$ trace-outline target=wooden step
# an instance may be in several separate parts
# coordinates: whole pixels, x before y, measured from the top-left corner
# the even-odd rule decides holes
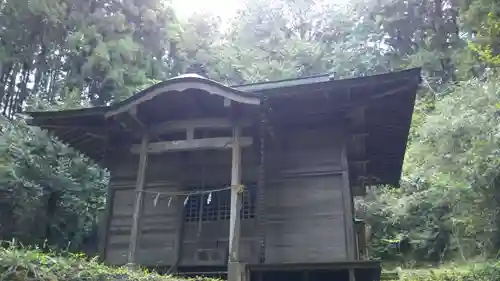
[[[176,275],[183,276],[187,275],[200,276],[217,275],[227,275],[227,271],[209,271],[205,272],[178,272],[174,274]]]
[[[396,272],[382,272],[381,275],[380,280],[383,281],[389,281],[400,280],[399,274]]]

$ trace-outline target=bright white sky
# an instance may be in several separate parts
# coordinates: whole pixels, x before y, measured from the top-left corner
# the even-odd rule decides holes
[[[216,16],[220,17],[223,22],[230,20],[235,14],[238,9],[243,8],[245,4],[245,0],[170,0],[178,16],[182,18],[187,18],[195,12],[208,12]],[[327,0],[326,3],[333,3],[342,5],[350,2],[347,0]]]
[[[216,16],[220,16],[223,21],[231,18],[239,8],[243,7],[244,3],[243,0],[172,0],[172,3],[176,12],[178,13],[178,16],[185,18],[190,16],[193,12],[208,12]]]

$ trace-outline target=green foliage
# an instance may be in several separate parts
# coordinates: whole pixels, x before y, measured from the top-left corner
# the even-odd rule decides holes
[[[500,263],[490,263],[486,264],[480,264],[464,267],[440,269],[430,269],[409,271],[405,271],[402,273],[401,280],[408,281],[486,281],[497,280],[500,275]]]
[[[107,182],[107,173],[73,150],[49,137],[46,133],[36,128],[27,126],[21,122],[6,122],[1,126],[0,147],[0,192],[2,196],[0,200],[0,236],[4,239],[15,238],[26,244],[39,245],[48,244],[62,248],[77,249],[82,248],[85,240],[94,227],[99,213],[104,207]]]
[[[0,280],[9,281],[52,281],[56,280],[60,281],[81,280],[93,281],[110,280],[151,281],[163,281],[186,280],[169,276],[163,276],[153,272],[149,272],[145,270],[130,270],[124,267],[108,267],[98,262],[96,258],[92,259],[88,259],[82,254],[67,254],[63,255],[51,253],[47,254],[35,249],[29,249],[17,248],[15,245],[4,248],[0,248]],[[214,279],[204,278],[197,278],[196,280],[204,280],[208,281]]]
[[[500,129],[500,114],[496,104],[500,98],[500,84],[493,73],[484,80],[476,79],[466,81],[451,87],[448,94],[440,96],[433,111],[426,116],[425,121],[417,130],[407,153],[404,182],[400,190],[384,189],[377,191],[361,204],[363,212],[375,229],[375,253],[383,254],[386,250],[383,241],[387,239],[394,239],[403,234],[408,235],[413,242],[413,258],[419,260],[430,260],[439,262],[442,258],[456,258],[463,259],[485,253],[496,255],[497,243],[499,232],[498,216],[499,212]]]
[[[478,32],[477,37],[479,42],[470,42],[471,49],[475,51],[480,57],[482,59],[492,65],[500,65],[500,50],[497,42],[491,42],[493,38],[493,40],[500,38],[500,19],[490,12],[487,17],[485,25],[482,30]]]
[[[343,6],[333,5],[328,1],[250,0],[229,23],[221,24],[215,15],[196,14],[186,19],[179,19],[168,2],[159,0],[93,1],[59,0],[0,0],[0,113],[12,121],[2,124],[0,141],[0,236],[4,239],[16,238],[26,244],[45,244],[80,251],[96,227],[99,210],[103,208],[107,173],[78,153],[36,129],[27,126],[15,115],[26,109],[57,109],[110,104],[124,99],[148,86],[181,73],[194,72],[228,84],[235,84],[298,77],[330,72],[337,78],[366,75],[422,65],[424,78],[414,114],[401,188],[397,190],[387,187],[375,191],[359,202],[358,213],[367,219],[373,230],[371,255],[411,263],[417,260],[421,262],[496,256],[500,248],[499,123],[499,80],[495,74],[498,70],[499,8],[497,1],[406,0],[355,0]],[[412,248],[411,254],[401,250],[397,243],[409,238]]]
[[[132,96],[137,87],[147,83],[151,79],[162,79],[167,76],[169,68],[165,62],[171,43],[177,36],[177,25],[172,10],[160,1],[127,1],[123,5],[114,1],[106,1],[42,0],[35,1],[21,0],[7,0],[0,3],[0,25],[3,31],[0,40],[0,101],[4,116],[11,117],[18,112],[26,101],[36,96],[43,98],[45,102],[53,103],[66,100],[66,93],[80,93],[80,99],[89,101],[94,105],[103,105]]]
[[[130,270],[125,267],[110,267],[98,262],[96,258],[90,259],[82,254],[70,254],[44,253],[37,249],[30,249],[19,247],[14,243],[5,243],[5,247],[0,248],[0,279],[7,281],[55,281],[78,280],[99,281],[103,280],[160,281],[187,280],[170,276],[166,276],[142,269],[138,270]],[[441,269],[409,270],[402,271],[402,280],[407,281],[486,281],[497,280],[500,275],[500,264],[495,262],[490,264],[478,264],[473,266]],[[214,279],[197,277],[196,280],[209,281]]]

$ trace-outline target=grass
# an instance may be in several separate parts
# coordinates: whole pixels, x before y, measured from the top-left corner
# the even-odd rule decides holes
[[[36,248],[25,248],[17,246],[12,243],[0,248],[0,281],[104,281],[108,280],[117,281],[186,281],[187,279],[162,275],[142,269],[136,270],[130,270],[125,267],[112,267],[104,265],[95,258],[89,258],[81,254],[59,253],[46,253]],[[491,281],[500,280],[500,262],[477,264],[449,265],[436,269],[407,269],[402,272],[403,280],[408,281]],[[215,281],[215,279],[205,278],[196,278],[197,281]]]
[[[156,273],[141,269],[137,270],[130,270],[125,267],[113,267],[107,266],[99,262],[97,258],[89,258],[82,254],[78,254],[64,253],[60,254],[54,253],[45,253],[39,249],[34,248],[30,249],[11,245],[6,247],[0,248],[0,281],[98,281],[113,280],[120,281],[124,280],[131,281],[175,281],[180,280],[185,281],[186,279],[170,276],[163,276]],[[209,281],[214,279],[204,278],[196,278],[199,280]]]
[[[430,268],[403,269],[386,271],[384,272],[395,272],[399,271],[399,276],[402,276],[402,281],[495,281],[500,280],[500,262],[496,261],[490,261],[492,262],[473,263],[463,264],[465,263],[457,264],[446,264],[436,268],[428,267]]]

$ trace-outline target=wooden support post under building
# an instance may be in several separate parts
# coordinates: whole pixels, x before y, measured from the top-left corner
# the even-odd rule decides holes
[[[241,150],[240,141],[242,130],[238,124],[233,127],[232,154],[231,193],[230,225],[229,242],[228,278],[228,281],[245,281],[245,271],[242,264],[240,262],[240,212],[242,204],[242,194],[240,189],[241,183]]]
[[[350,268],[348,269],[349,271],[349,281],[356,281],[355,273],[355,269],[354,268]]]
[[[140,152],[138,169],[136,183],[135,191],[136,193],[132,222],[129,245],[127,264],[130,268],[134,268],[136,263],[137,251],[139,238],[141,213],[143,206],[143,193],[145,181],[146,168],[147,166],[148,153],[147,151],[149,142],[149,138],[147,134],[144,134],[142,138]]]

